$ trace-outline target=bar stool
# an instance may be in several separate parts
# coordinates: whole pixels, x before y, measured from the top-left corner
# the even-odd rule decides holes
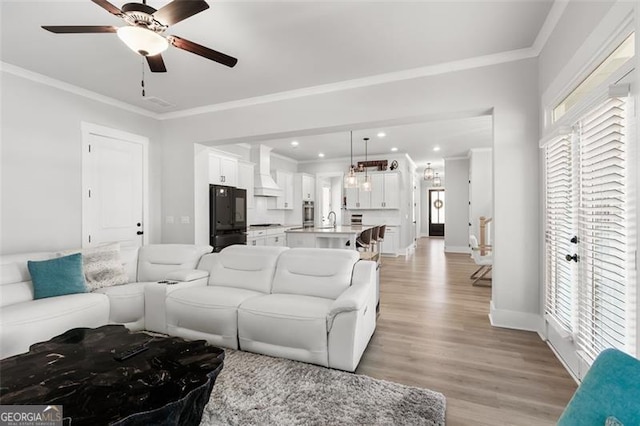
[[[386,229],[386,225],[383,225],[379,227],[379,229],[378,234],[376,242],[378,247],[378,251],[380,251],[380,246],[379,244],[383,242]]]
[[[363,248],[364,248],[365,251],[371,247],[372,229],[370,228],[361,232],[356,239],[356,249]]]
[[[372,228],[371,237],[371,250],[376,252],[379,251],[378,240],[379,236],[380,226],[376,226]]]

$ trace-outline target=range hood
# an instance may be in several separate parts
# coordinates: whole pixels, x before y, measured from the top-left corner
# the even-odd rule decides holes
[[[283,191],[277,184],[272,177],[270,173],[270,158],[272,148],[264,145],[251,146],[250,155],[251,161],[256,164],[254,179],[254,196],[275,197],[283,195]]]

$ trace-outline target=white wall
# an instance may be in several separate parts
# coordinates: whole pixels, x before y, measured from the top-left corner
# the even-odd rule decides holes
[[[170,183],[163,186],[163,209],[193,206],[193,181],[193,166],[192,149],[184,147],[196,142],[241,140],[264,138],[273,139],[279,135],[317,131],[329,128],[423,115],[439,116],[443,114],[470,111],[491,111],[494,119],[494,226],[495,242],[492,296],[492,317],[502,324],[537,330],[540,307],[539,299],[540,287],[537,246],[523,251],[521,241],[536,241],[539,234],[539,178],[537,158],[538,120],[537,59],[529,59],[474,69],[280,101],[174,119],[165,123],[164,164],[174,166],[163,168],[164,181]],[[163,234],[166,242],[192,240],[192,232]]]
[[[471,149],[470,154],[468,177],[470,181],[468,193],[470,204],[468,221],[471,223],[471,233],[480,239],[480,233],[479,218],[483,216],[490,219],[493,215],[493,175],[492,152],[491,148]],[[491,242],[491,236],[487,235],[487,242]],[[491,222],[488,227],[491,228]]]
[[[113,107],[5,72],[1,72],[2,97],[1,158],[1,253],[12,253],[66,249],[80,247],[82,235],[81,223],[82,219],[81,157],[82,151],[81,121],[87,122],[144,136],[149,137],[150,209],[150,223],[144,225],[152,244],[161,241],[161,174],[160,169],[161,153],[159,136],[162,126],[155,120]],[[193,210],[193,183],[191,183],[191,213]],[[193,163],[193,150],[189,149],[189,155]]]
[[[446,181],[444,182],[445,196],[445,251],[456,253],[469,253],[468,243],[469,239],[469,182],[469,160],[465,158],[463,159],[445,159],[445,165]]]

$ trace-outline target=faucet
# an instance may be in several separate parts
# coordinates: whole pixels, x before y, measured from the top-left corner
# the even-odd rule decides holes
[[[335,212],[334,211],[330,211],[327,216],[327,218],[334,229],[337,225],[337,216]],[[331,217],[333,214],[333,223],[331,223]]]

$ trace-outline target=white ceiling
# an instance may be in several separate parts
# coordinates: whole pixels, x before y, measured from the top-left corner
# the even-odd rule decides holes
[[[147,94],[169,101],[174,107],[163,108],[142,99],[140,94],[141,58],[132,52],[113,34],[53,34],[41,29],[40,25],[123,25],[122,21],[88,0],[56,1],[2,0],[0,59],[4,62],[32,71],[156,112],[168,112],[403,70],[528,47],[532,45],[551,7],[552,0],[474,1],[344,1],[334,2],[312,1],[209,1],[210,9],[175,25],[168,32],[239,58],[238,66],[231,69],[192,54],[170,47],[164,55],[168,74],[154,74],[146,71]],[[159,8],[168,1],[148,0],[151,6]],[[120,8],[123,0],[112,0]]]
[[[430,162],[438,169],[442,170],[443,158],[465,156],[471,148],[492,147],[492,116],[484,116],[427,122],[386,127],[382,127],[353,131],[354,162],[363,161],[365,157],[364,137],[370,137],[367,150],[369,160],[387,159],[393,147],[399,148],[395,153],[408,153],[420,169]],[[259,143],[275,148],[272,152],[300,161],[330,161],[337,158],[343,159],[350,156],[350,136],[348,131],[324,134],[263,141]],[[297,148],[290,145],[293,140],[298,142]],[[386,133],[383,138],[376,136],[381,132]],[[326,155],[322,158],[318,157],[319,152]],[[434,151],[434,147],[439,147],[440,151]]]
[[[53,34],[41,29],[40,25],[123,25],[122,21],[88,0],[47,1],[1,0],[0,59],[4,62],[155,112],[164,113],[371,76],[530,47],[534,44],[554,0],[468,1],[372,1],[352,0],[332,1],[209,1],[210,9],[177,24],[167,32],[237,57],[239,61],[235,68],[228,68],[195,55],[171,47],[163,54],[168,70],[167,74],[151,74],[145,66],[147,96],[158,97],[174,105],[166,109],[142,99],[140,85],[142,58],[132,52],[113,34]],[[492,124],[488,115],[366,129],[354,131],[354,155],[360,161],[364,156],[363,136],[370,137],[370,159],[386,155],[396,146],[399,153],[408,153],[421,169],[430,161],[440,170],[444,158],[465,155],[469,149],[492,146]],[[302,161],[318,160],[318,152],[324,152],[324,160],[349,157],[349,133],[342,132],[265,141],[277,153]],[[169,1],[149,0],[148,4],[158,9]],[[109,0],[120,8],[124,0]],[[291,148],[290,141],[299,141],[299,148]],[[388,135],[381,139],[375,135],[382,130]],[[442,147],[439,152],[432,151],[435,145]]]

